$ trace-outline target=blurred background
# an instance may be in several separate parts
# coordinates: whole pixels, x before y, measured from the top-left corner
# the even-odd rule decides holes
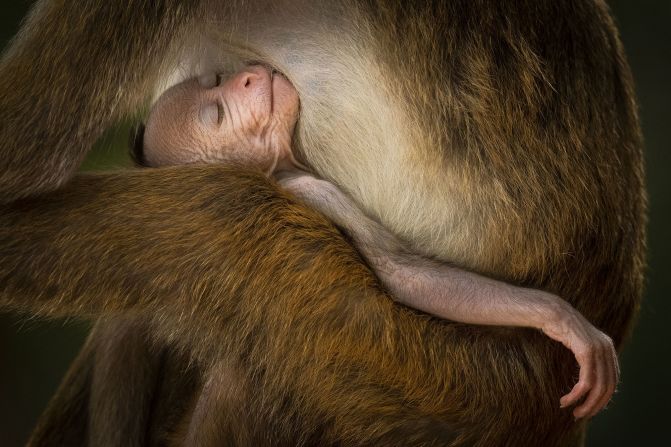
[[[648,286],[638,325],[621,358],[623,374],[619,390],[609,408],[594,419],[588,433],[588,446],[655,445],[668,438],[667,424],[671,416],[671,367],[671,331],[664,336],[664,327],[671,327],[671,302],[666,298],[671,286],[671,274],[664,272],[671,267],[671,159],[668,146],[671,133],[671,0],[610,0],[636,81],[646,145],[647,179],[650,201]],[[0,446],[11,447],[23,445],[49,399],[53,394],[68,366],[78,351],[89,328],[85,321],[39,321],[0,313]],[[104,136],[81,168],[87,170],[131,166],[126,154],[127,129],[121,125]],[[0,9],[0,44],[3,48],[15,33],[32,2],[25,0],[2,2]]]

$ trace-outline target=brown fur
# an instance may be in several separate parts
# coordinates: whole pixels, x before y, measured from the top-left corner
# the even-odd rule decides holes
[[[212,4],[136,1],[124,3],[94,2],[88,6],[50,1],[39,5],[0,64],[1,199],[9,203],[0,214],[0,305],[41,315],[138,316],[146,321],[146,330],[164,351],[148,418],[146,444],[183,440],[185,415],[197,410],[201,375],[224,358],[233,363],[246,392],[237,423],[244,427],[213,429],[211,442],[223,432],[248,433],[249,444],[580,445],[585,425],[558,408],[558,398],[571,387],[575,366],[566,350],[532,330],[479,327],[438,321],[392,303],[353,249],[329,222],[282,192],[260,174],[223,166],[185,167],[76,176],[60,190],[25,199],[15,199],[54,188],[67,180],[104,127],[141,106],[144,93],[183,49],[175,45],[192,23],[210,23]],[[613,23],[603,1],[500,1],[402,2],[372,0],[324,7],[323,26],[305,31],[307,36],[323,36],[321,62],[307,39],[293,41],[306,58],[303,65],[263,47],[255,50],[289,75],[301,93],[303,108],[298,134],[302,157],[320,174],[342,186],[370,213],[420,251],[505,280],[550,291],[565,298],[621,347],[637,311],[642,289],[645,208],[640,135],[630,75]],[[34,435],[32,445],[60,445],[56,439],[95,439],[99,434],[86,433],[87,400],[96,395],[92,347],[106,340],[95,331]],[[255,21],[255,7],[241,1],[232,5],[231,36]],[[331,73],[317,69],[325,61]],[[310,85],[309,75],[323,82]]]

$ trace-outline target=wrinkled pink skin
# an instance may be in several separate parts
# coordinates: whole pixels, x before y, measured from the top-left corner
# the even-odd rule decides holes
[[[203,76],[175,85],[164,93],[155,104],[147,121],[144,139],[144,155],[146,163],[152,166],[178,165],[191,163],[238,162],[246,165],[260,167],[269,175],[276,171],[300,166],[294,159],[291,148],[291,140],[299,111],[298,93],[284,77],[263,66],[249,66],[225,80],[214,74]]]
[[[248,66],[223,82],[214,75],[186,81],[171,88],[157,101],[147,122],[144,143],[144,159],[151,166],[174,165],[192,163],[237,162],[247,166],[259,167],[307,204],[320,211],[350,233],[356,246],[397,301],[436,316],[465,323],[532,327],[540,329],[549,337],[560,342],[574,353],[580,368],[578,383],[559,401],[562,408],[584,401],[573,410],[575,418],[592,417],[605,407],[614,392],[619,379],[618,358],[611,339],[592,325],[578,312],[562,299],[544,291],[517,287],[414,255],[390,232],[368,217],[335,185],[310,175],[294,158],[291,148],[291,138],[298,118],[299,100],[297,92],[285,78],[261,65]]]

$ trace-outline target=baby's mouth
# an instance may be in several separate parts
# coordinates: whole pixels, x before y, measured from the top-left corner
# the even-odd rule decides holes
[[[269,67],[270,71],[270,101],[271,105],[270,110],[271,116],[274,112],[275,88],[275,82],[276,78],[280,79],[289,84],[291,84],[290,82],[282,72],[272,67]]]

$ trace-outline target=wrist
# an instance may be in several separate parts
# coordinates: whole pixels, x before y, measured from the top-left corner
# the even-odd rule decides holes
[[[563,330],[562,328],[567,319],[570,315],[573,309],[565,302],[557,296],[543,291],[536,301],[539,303],[538,310],[535,316],[534,326],[546,333],[552,333]]]

